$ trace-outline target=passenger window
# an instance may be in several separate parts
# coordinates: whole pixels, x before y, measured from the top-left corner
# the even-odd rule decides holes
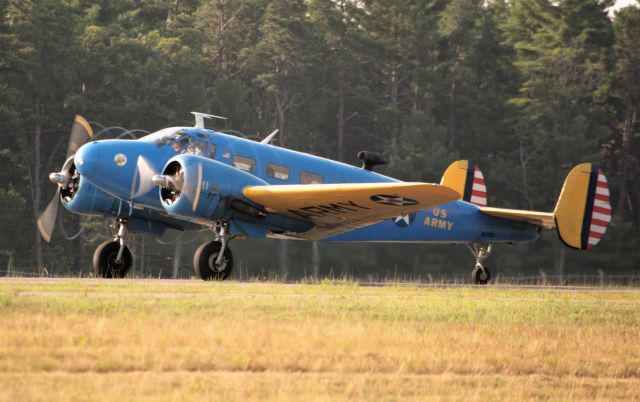
[[[323,184],[323,177],[309,172],[301,172],[300,177],[300,183],[303,184]]]
[[[269,163],[271,164],[267,164],[267,175],[274,178],[282,180],[287,180],[289,176],[289,169],[286,167]]]
[[[215,158],[216,144],[210,143],[208,145],[208,151],[207,153],[209,158],[213,159]]]
[[[255,170],[255,161],[252,159],[245,157],[242,156],[236,155],[233,160],[233,165],[237,168],[246,171],[251,172]]]

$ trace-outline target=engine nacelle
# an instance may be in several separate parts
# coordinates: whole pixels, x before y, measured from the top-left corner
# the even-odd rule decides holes
[[[247,186],[254,185],[266,185],[266,182],[248,173],[218,161],[194,155],[178,155],[168,161],[161,175],[154,176],[152,181],[160,187],[160,196],[163,207],[172,215],[189,219],[193,221],[207,222],[220,219],[229,219],[236,214],[240,214],[245,217],[260,219],[264,217],[264,212],[243,196],[242,189]]]
[[[60,192],[61,202],[67,210],[78,214],[102,216],[111,216],[118,211],[119,201],[114,197],[97,188],[94,184],[87,180],[78,173],[72,157],[65,162],[61,172],[52,174],[52,176],[59,176],[57,181],[51,180],[61,185]]]

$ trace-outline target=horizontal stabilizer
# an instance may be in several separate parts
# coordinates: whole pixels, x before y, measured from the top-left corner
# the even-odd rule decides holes
[[[555,227],[554,214],[549,212],[542,212],[522,210],[507,209],[488,207],[480,207],[480,211],[489,215],[507,219],[522,221],[547,229],[551,229]]]
[[[574,167],[567,176],[553,213],[485,207],[480,207],[480,211],[485,214],[501,218],[521,221],[547,229],[556,228],[561,241],[568,247],[580,250],[589,249],[595,246],[604,235],[612,215],[607,180],[602,170],[596,165],[589,163],[584,163]]]

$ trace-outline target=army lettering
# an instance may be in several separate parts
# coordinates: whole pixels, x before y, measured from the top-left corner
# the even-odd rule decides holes
[[[437,208],[433,208],[432,211],[431,216],[426,216],[424,220],[424,225],[441,230],[451,231],[454,223],[445,219],[448,215],[447,209]]]
[[[345,214],[349,212],[354,212],[360,210],[368,210],[370,208],[359,205],[352,201],[345,201],[347,202],[330,203],[332,204],[324,205],[308,206],[295,210],[290,208],[288,211],[304,219],[309,219],[320,218],[329,215],[336,215]]]

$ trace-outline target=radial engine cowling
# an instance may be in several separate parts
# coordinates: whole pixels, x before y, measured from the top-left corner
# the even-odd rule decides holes
[[[254,185],[268,185],[264,181],[244,171],[220,162],[202,157],[190,155],[178,155],[169,160],[164,169],[162,175],[153,176],[153,182],[160,187],[160,196],[162,204],[168,213],[172,215],[198,221],[207,221],[230,218],[236,213],[255,218],[265,217],[263,212],[242,195],[242,189],[247,186]]]
[[[110,216],[117,210],[117,199],[100,190],[79,174],[76,168],[73,157],[70,157],[65,163],[61,171],[50,174],[50,180],[54,183],[59,185],[60,189],[60,198],[65,208],[70,211],[79,214],[87,215]]]

